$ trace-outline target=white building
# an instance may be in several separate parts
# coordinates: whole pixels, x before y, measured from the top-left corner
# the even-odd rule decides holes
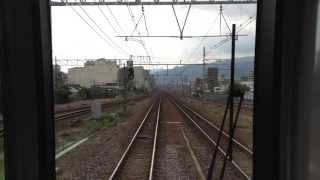
[[[249,91],[245,93],[244,98],[244,99],[249,100],[253,100],[254,98],[254,82],[252,81],[244,81],[240,82],[240,84],[245,85],[248,87],[249,87],[250,90]]]
[[[134,67],[134,78],[133,80],[136,88],[141,89],[141,88],[145,88],[149,89],[150,87],[150,76],[149,72],[144,69],[143,67],[139,66],[138,67]]]
[[[78,84],[81,86],[89,88],[90,87],[94,85],[103,85],[107,83],[117,83],[118,77],[118,72],[119,68],[115,61],[109,61],[102,59],[100,59],[96,61],[90,61],[86,63],[84,67],[80,67],[72,68],[68,70],[68,84]]]

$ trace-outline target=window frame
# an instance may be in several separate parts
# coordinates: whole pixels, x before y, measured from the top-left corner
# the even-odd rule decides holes
[[[4,104],[4,123],[5,169],[5,178],[12,180],[55,180],[55,147],[54,124],[53,97],[52,74],[51,33],[50,8],[48,0],[28,0],[20,1],[2,0],[0,3],[0,10],[1,34],[1,60],[3,80]]]
[[[52,72],[51,31],[50,16],[50,4],[48,0],[26,0],[17,2],[10,0],[1,0],[0,5],[0,27],[0,44],[1,70],[3,77],[4,104],[5,150],[5,167],[6,179],[15,180],[44,180],[55,180],[55,146],[54,123]],[[289,127],[290,122],[285,114],[291,110],[286,108],[285,103],[289,99],[284,99],[285,87],[285,81],[292,72],[283,70],[284,57],[282,58],[282,39],[283,31],[282,20],[283,7],[280,0],[259,0],[257,6],[257,20],[255,60],[254,125],[254,148],[254,179],[259,180],[281,179],[280,172],[286,173],[287,165],[280,155],[287,152],[286,145],[279,145],[288,142],[288,131],[279,131]],[[281,118],[287,120],[280,123]]]

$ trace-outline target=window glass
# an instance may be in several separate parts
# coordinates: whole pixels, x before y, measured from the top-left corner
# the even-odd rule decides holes
[[[221,174],[230,179],[252,178],[253,136],[254,61],[256,12],[256,4],[244,4],[248,1],[230,1],[231,4],[199,5],[186,3],[185,5],[163,6],[138,5],[134,6],[124,4],[108,6],[102,2],[92,1],[95,5],[73,1],[68,1],[68,6],[63,2],[56,1],[52,7],[53,73],[54,81],[57,179],[131,179],[146,179],[150,176],[161,179],[200,179],[209,176],[216,180]],[[235,163],[224,157],[227,152],[231,155]],[[231,60],[232,42],[234,43],[234,61]],[[213,162],[214,153],[217,149],[218,154]],[[209,167],[214,167],[211,175]],[[220,148],[215,148],[218,142]]]

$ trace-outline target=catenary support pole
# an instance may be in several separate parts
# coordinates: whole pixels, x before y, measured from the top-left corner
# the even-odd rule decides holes
[[[234,115],[233,117],[234,105],[234,86],[235,62],[235,48],[236,34],[235,36],[236,30],[236,26],[234,23],[232,26],[232,34],[231,51],[231,74],[230,81],[230,92],[229,92],[231,96],[230,103],[230,108],[229,125],[229,132],[231,132],[233,127],[233,123]],[[229,155],[229,160],[232,160],[232,142],[231,145]]]

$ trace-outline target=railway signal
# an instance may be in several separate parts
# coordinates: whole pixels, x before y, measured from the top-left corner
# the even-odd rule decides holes
[[[134,61],[131,60],[127,61],[127,69],[125,70],[127,70],[126,74],[127,78],[128,81],[129,79],[129,81],[134,79],[134,73],[133,62]]]

